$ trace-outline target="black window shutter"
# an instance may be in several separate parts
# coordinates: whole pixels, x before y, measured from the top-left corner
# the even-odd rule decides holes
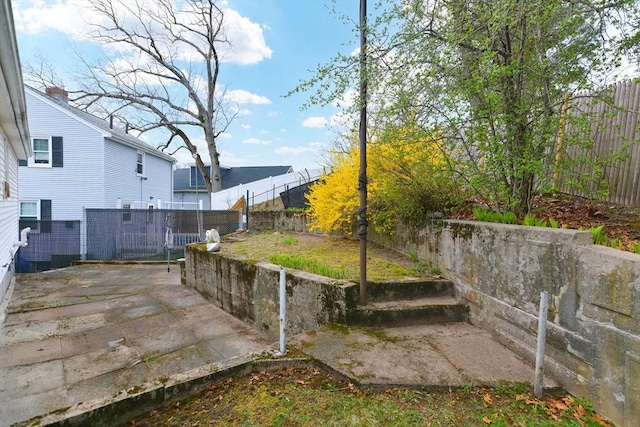
[[[28,161],[26,160],[20,160],[19,158],[18,162],[18,166],[26,166],[28,165]]]
[[[63,167],[63,138],[58,136],[52,136],[52,167]]]
[[[40,230],[44,233],[51,233],[52,206],[52,200],[40,200],[40,220],[41,226]]]

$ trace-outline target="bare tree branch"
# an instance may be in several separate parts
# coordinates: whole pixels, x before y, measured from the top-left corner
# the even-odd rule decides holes
[[[103,19],[93,23],[92,38],[102,44],[109,55],[97,64],[83,60],[87,73],[83,76],[81,90],[69,91],[71,101],[88,110],[107,112],[109,116],[128,117],[127,123],[141,132],[164,131],[168,137],[157,147],[174,153],[183,147],[190,151],[210,193],[221,189],[219,156],[217,140],[239,114],[239,108],[225,101],[225,92],[217,89],[220,66],[219,47],[229,44],[224,27],[224,12],[215,0],[186,0],[179,7],[171,0],[158,0],[154,3],[131,0],[89,0],[93,9]],[[205,140],[208,158],[204,161],[192,137]],[[211,174],[207,172],[206,163],[211,163]]]

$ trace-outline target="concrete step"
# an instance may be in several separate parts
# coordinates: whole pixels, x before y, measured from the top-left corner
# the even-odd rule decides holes
[[[465,304],[450,296],[439,296],[435,297],[416,298],[405,300],[396,300],[381,302],[371,302],[364,306],[358,306],[348,311],[346,321],[347,325],[370,326],[383,326],[387,327],[458,322],[464,322],[468,320],[469,307]]]
[[[432,279],[428,280],[420,279],[410,279],[401,281],[369,282],[367,286],[368,301],[375,302],[381,302],[395,300],[408,300],[432,296],[434,297],[443,296],[455,296],[455,288],[451,281],[443,279]]]

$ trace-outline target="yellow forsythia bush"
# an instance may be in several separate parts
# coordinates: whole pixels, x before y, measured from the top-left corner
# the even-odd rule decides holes
[[[311,190],[306,196],[310,206],[308,213],[311,219],[311,229],[327,232],[336,231],[341,231],[348,233],[351,229],[353,217],[357,215],[357,210],[359,206],[358,183],[359,165],[359,150],[354,149],[348,154],[340,154],[335,156],[332,172],[322,177],[319,182],[312,186]],[[373,191],[370,184],[368,190]]]
[[[440,148],[440,142],[435,136],[410,128],[399,127],[386,130],[382,135],[369,145],[367,154],[368,172],[368,204],[367,217],[378,230],[391,231],[399,219],[418,220],[436,210],[442,210],[459,198],[460,190],[454,181],[451,166],[451,161]],[[348,152],[334,156],[332,171],[313,186],[307,197],[310,207],[311,229],[325,232],[338,231],[350,233],[359,205],[358,183],[359,167],[359,149],[353,148]]]

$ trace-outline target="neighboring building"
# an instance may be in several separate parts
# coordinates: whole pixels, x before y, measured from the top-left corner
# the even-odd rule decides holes
[[[174,170],[174,202],[178,208],[182,203],[184,208],[193,209],[196,205],[198,200],[201,204],[201,208],[208,211],[211,207],[209,194],[207,194],[202,174],[194,166]],[[223,190],[265,179],[291,173],[293,172],[292,166],[262,166],[240,167],[223,167],[221,169],[221,182]],[[214,206],[214,209],[226,209],[237,201],[236,198],[223,206]],[[209,172],[211,166],[207,166]]]
[[[25,97],[10,0],[0,0],[0,304],[3,299],[6,291],[14,277],[14,256],[17,250],[20,233],[19,226],[18,170],[18,161],[27,159],[31,154],[27,122]]]
[[[20,220],[83,220],[83,208],[134,208],[165,207],[164,202],[172,202],[172,188],[174,159],[106,121],[68,105],[66,90],[48,87],[45,94],[27,86],[25,90],[33,155],[20,163],[19,178],[21,188],[20,201]]]

